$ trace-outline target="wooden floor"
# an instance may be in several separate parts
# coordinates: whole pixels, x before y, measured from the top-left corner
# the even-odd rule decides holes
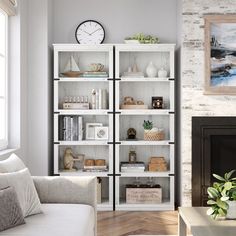
[[[133,212],[117,211],[115,212],[98,212],[98,236],[118,236],[139,235],[143,234],[146,235],[177,235],[178,220],[177,219],[177,211],[161,212]]]

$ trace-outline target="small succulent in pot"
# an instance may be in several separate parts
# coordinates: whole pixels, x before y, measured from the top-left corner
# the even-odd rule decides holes
[[[152,122],[148,120],[146,121],[145,119],[143,125],[144,130],[151,130],[153,127],[153,122]]]
[[[207,214],[211,216],[215,219],[226,218],[232,219],[236,218],[236,210],[231,208],[232,204],[236,206],[236,178],[231,176],[233,175],[233,174],[236,170],[233,170],[225,174],[224,177],[220,176],[216,174],[213,174],[214,178],[218,180],[218,182],[214,182],[212,187],[208,187],[207,191],[208,193],[208,197],[209,199],[207,203],[211,208],[208,209]]]

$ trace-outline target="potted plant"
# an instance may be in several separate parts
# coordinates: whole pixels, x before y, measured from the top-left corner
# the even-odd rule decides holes
[[[236,219],[236,178],[231,176],[233,175],[233,174],[236,170],[233,170],[225,174],[224,177],[222,177],[216,174],[213,174],[214,178],[215,178],[219,181],[218,182],[214,182],[212,187],[208,187],[207,191],[208,193],[208,197],[209,199],[207,203],[212,208],[208,209],[207,214],[212,216],[215,219],[227,218],[228,219]]]
[[[153,122],[152,122],[148,120],[144,120],[143,126],[144,128],[144,140],[149,141],[154,141],[163,140],[164,138],[164,133],[163,129],[160,129],[153,127]]]

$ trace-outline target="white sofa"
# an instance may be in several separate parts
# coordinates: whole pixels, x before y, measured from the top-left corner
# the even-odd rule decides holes
[[[33,177],[34,183],[38,193],[42,206],[43,213],[31,216],[25,218],[26,224],[21,225],[1,232],[0,236],[96,236],[96,214],[97,216],[96,205],[97,200],[96,197],[96,178],[92,177]]]

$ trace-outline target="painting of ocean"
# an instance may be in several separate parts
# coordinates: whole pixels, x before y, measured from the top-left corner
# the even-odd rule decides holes
[[[210,83],[212,87],[229,86],[236,86],[236,23],[213,23],[211,26],[211,61],[210,65],[211,71],[211,78]]]

